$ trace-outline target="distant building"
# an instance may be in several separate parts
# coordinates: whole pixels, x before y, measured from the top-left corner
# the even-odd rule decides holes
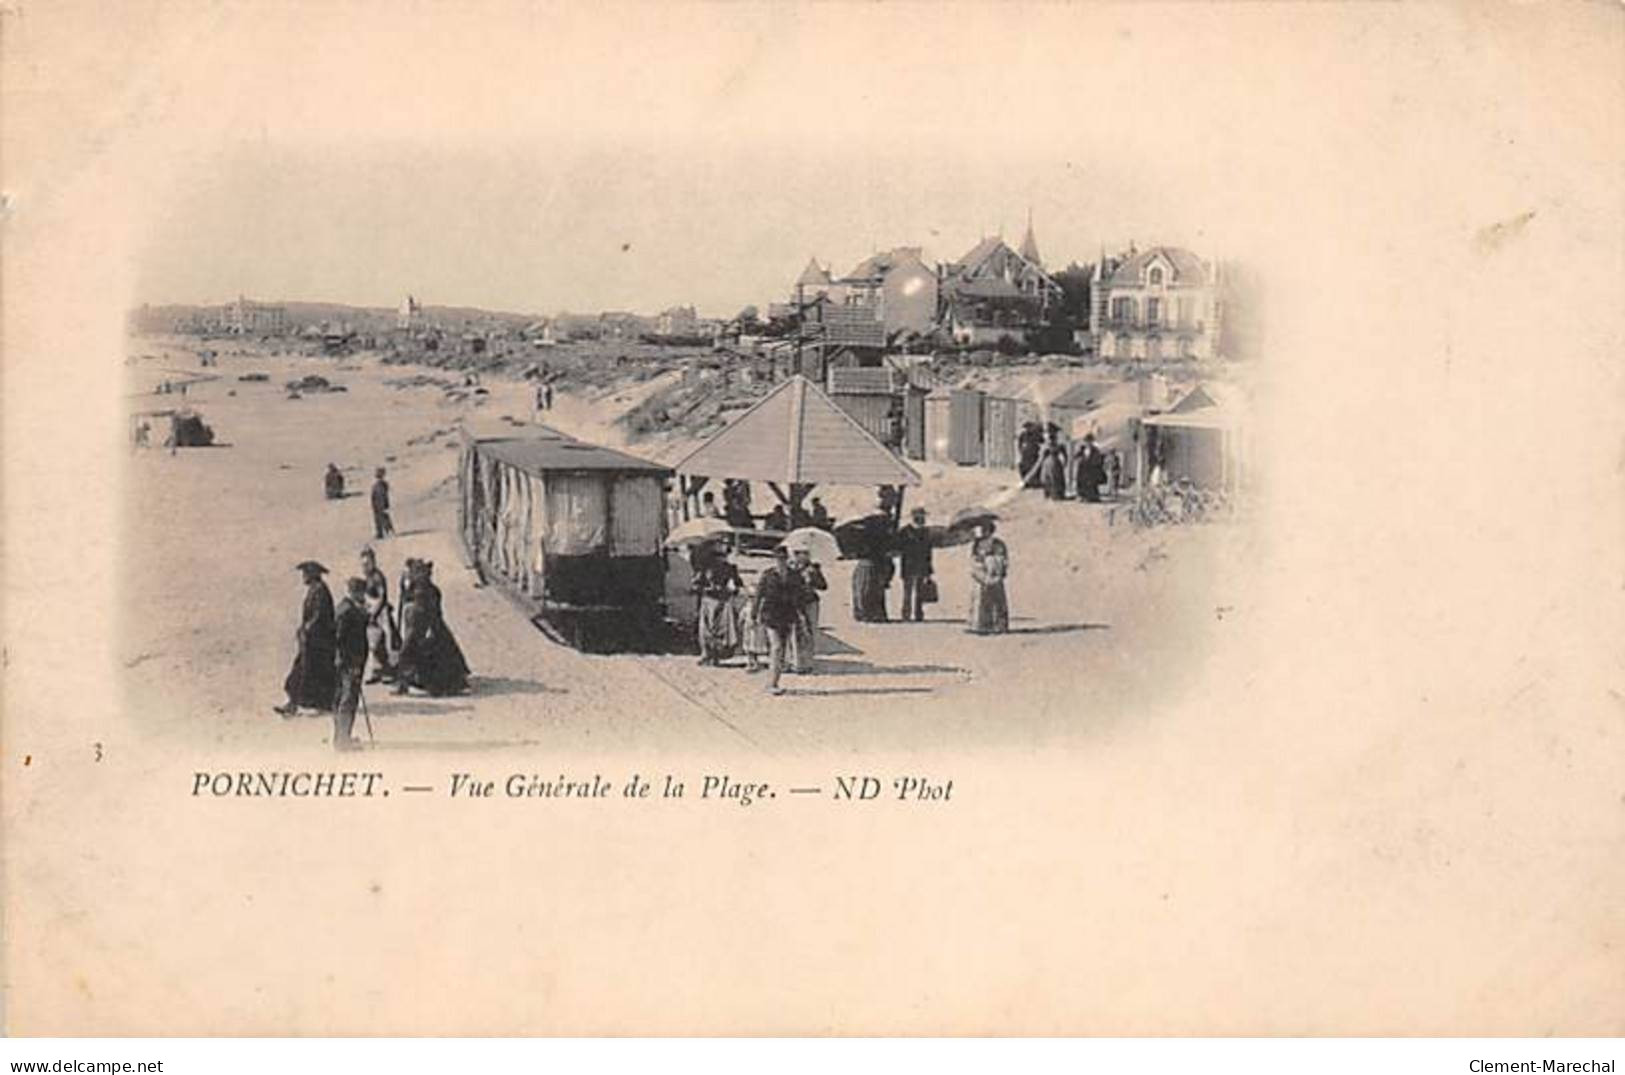
[[[1062,287],[1043,269],[1030,225],[1019,252],[999,238],[984,238],[956,262],[943,266],[939,285],[941,321],[957,343],[995,343],[1006,336],[1019,341],[1048,324],[1063,299]]]
[[[1131,246],[1128,252],[1115,258],[1102,258],[1091,286],[1090,334],[1096,354],[1109,361],[1157,361],[1176,358],[1207,359],[1217,357],[1220,317],[1215,266],[1180,247],[1156,246],[1142,251]]]
[[[841,297],[828,269],[818,264],[816,258],[810,258],[808,263],[792,287],[788,306],[799,307],[823,297],[839,302]]]
[[[396,328],[403,331],[409,331],[417,328],[421,324],[422,316],[422,308],[413,295],[408,294],[397,309]]]
[[[644,334],[653,331],[655,323],[653,319],[622,311],[608,311],[600,314],[598,321],[598,334],[600,338],[620,340],[626,339],[635,340]]]
[[[835,284],[839,295],[831,295],[832,301],[844,306],[868,309],[882,326],[888,340],[903,332],[926,334],[936,325],[939,309],[939,292],[937,274],[922,260],[920,247],[898,247],[889,251],[875,254],[861,262]]]
[[[679,306],[669,308],[661,312],[655,319],[655,334],[664,337],[691,337],[701,334],[700,324],[694,306]]]
[[[235,302],[227,304],[221,311],[221,326],[227,332],[238,335],[278,335],[287,331],[288,321],[286,308],[282,306],[252,302],[240,296]]]

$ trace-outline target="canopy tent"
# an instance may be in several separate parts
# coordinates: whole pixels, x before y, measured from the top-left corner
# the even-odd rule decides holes
[[[752,480],[802,486],[832,484],[873,486],[921,484],[921,478],[908,464],[883,445],[806,378],[797,374],[786,381],[675,465],[679,474]]]
[[[1169,412],[1145,418],[1142,423],[1148,434],[1138,445],[1137,473],[1144,471],[1148,464],[1144,457],[1148,444],[1153,444],[1170,479],[1187,478],[1200,488],[1235,489],[1242,485],[1250,466],[1250,445],[1247,433],[1246,407],[1238,398],[1216,403],[1199,385]]]

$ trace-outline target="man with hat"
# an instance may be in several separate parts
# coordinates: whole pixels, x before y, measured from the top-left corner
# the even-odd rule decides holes
[[[896,542],[899,552],[899,563],[902,580],[902,621],[923,621],[923,597],[930,588],[927,583],[934,575],[930,532],[926,528],[927,511],[916,507],[911,514],[911,522],[898,531]]]
[[[335,627],[337,692],[334,713],[334,748],[341,751],[357,749],[359,745],[352,734],[356,709],[360,699],[363,675],[368,653],[368,615],[365,609],[367,581],[353,576],[347,583],[347,593],[338,608]]]
[[[389,485],[385,477],[386,471],[384,467],[377,467],[375,473],[375,481],[371,487],[370,500],[375,526],[375,538],[381,540],[395,532],[390,513]]]
[[[787,549],[781,544],[773,549],[774,564],[759,576],[755,601],[756,618],[768,635],[770,673],[769,692],[776,695],[784,693],[780,681],[784,668],[787,648],[809,594],[802,577],[789,566]]]
[[[336,675],[335,660],[335,616],[332,596],[322,577],[328,570],[318,562],[308,560],[297,565],[306,587],[300,623],[297,633],[297,653],[284,685],[288,700],[285,706],[273,708],[286,718],[296,715],[300,706],[318,710],[328,710],[333,707]]]

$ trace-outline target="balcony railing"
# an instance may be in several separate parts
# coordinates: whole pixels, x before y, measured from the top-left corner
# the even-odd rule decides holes
[[[1103,323],[1103,329],[1114,331],[1138,331],[1143,332],[1156,331],[1172,333],[1189,332],[1200,333],[1205,331],[1205,321],[1175,321],[1165,320],[1153,321],[1143,318],[1107,318]]]

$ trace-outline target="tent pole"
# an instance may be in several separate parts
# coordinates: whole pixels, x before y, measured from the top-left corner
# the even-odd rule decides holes
[[[1140,435],[1136,439],[1135,487],[1136,491],[1136,505],[1143,505],[1145,494],[1146,479],[1145,474],[1145,450],[1147,435],[1147,427],[1142,424],[1139,431]]]

